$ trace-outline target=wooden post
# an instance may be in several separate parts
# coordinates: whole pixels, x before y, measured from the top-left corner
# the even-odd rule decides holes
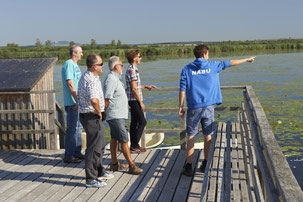
[[[65,123],[64,112],[60,106],[59,103],[56,102],[56,111],[58,114],[58,121],[61,125],[64,130],[64,131],[63,131],[59,129],[59,141],[60,147],[62,150],[65,146],[64,141],[65,141]]]
[[[181,149],[186,149],[186,124],[185,113],[183,117],[180,117],[180,127],[182,130],[182,132],[180,134],[180,149],[183,150]]]
[[[49,93],[47,94],[48,100],[48,109],[50,109],[54,112],[50,113],[49,114],[49,129],[53,130],[52,134],[51,132],[50,135],[50,149],[53,149],[58,150],[59,148],[59,140],[57,134],[54,132],[56,131],[55,128],[56,108],[55,97],[55,93],[53,92],[54,93]]]

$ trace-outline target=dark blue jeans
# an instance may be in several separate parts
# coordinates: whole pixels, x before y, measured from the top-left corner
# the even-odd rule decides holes
[[[65,110],[67,115],[66,117],[67,123],[67,128],[65,138],[65,158],[68,158],[75,157],[80,154],[81,154],[81,150],[82,142],[81,140],[82,126],[79,119],[79,115],[78,111],[74,110],[74,106],[65,106]]]

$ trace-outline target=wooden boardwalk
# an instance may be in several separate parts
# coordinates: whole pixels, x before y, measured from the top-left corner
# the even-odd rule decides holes
[[[200,173],[199,168],[203,160],[203,149],[196,149],[193,160],[194,176],[188,177],[181,174],[186,158],[185,150],[175,149],[152,149],[140,154],[132,154],[132,158],[144,171],[142,175],[137,176],[128,174],[126,171],[114,172],[115,177],[107,182],[106,188],[85,188],[85,182],[84,161],[78,164],[67,164],[62,161],[64,150],[0,150],[0,201],[77,201],[162,201],[166,202],[173,201],[271,201],[263,196],[263,186],[271,186],[262,184],[257,168],[251,133],[244,127],[243,120],[239,122],[229,123],[218,122],[216,133],[213,138],[209,159],[205,173]],[[103,162],[107,170],[111,161],[109,151],[106,150]],[[125,163],[123,155],[119,153],[118,158]],[[278,193],[272,192],[273,198]]]
[[[245,172],[243,155],[241,155],[242,150],[241,137],[234,133],[226,132],[226,123],[219,123],[216,141],[213,141],[211,152],[214,158],[207,163],[210,168],[205,171],[206,178],[204,178],[204,173],[199,172],[199,167],[203,159],[203,150],[199,149],[195,150],[194,158],[193,162],[195,174],[192,178],[182,175],[181,172],[186,160],[185,150],[175,149],[155,149],[139,154],[132,154],[132,157],[138,166],[144,170],[144,174],[137,176],[131,175],[126,172],[114,172],[115,178],[107,181],[108,185],[104,188],[97,189],[85,187],[84,161],[78,164],[67,164],[62,161],[64,150],[4,150],[0,151],[0,201],[188,201],[200,201],[201,197],[201,193],[207,201],[220,201],[223,197],[230,198],[235,201],[246,201],[249,197]],[[106,151],[103,163],[107,168],[111,161],[109,151]],[[120,161],[125,161],[123,156],[120,152],[119,157]],[[234,126],[234,131],[238,129],[236,124],[229,124]],[[230,165],[225,166],[226,162]]]

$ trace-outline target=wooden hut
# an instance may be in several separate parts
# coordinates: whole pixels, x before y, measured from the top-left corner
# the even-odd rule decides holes
[[[53,68],[58,58],[37,58],[35,59],[0,59],[0,149],[58,149],[59,145],[58,138],[55,132],[56,102],[55,97],[55,93],[53,85]]]

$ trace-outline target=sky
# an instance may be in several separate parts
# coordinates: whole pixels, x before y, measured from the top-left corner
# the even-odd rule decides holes
[[[57,41],[72,41],[83,44],[90,44],[92,38],[99,44],[108,44],[113,40],[121,40],[122,44],[134,44],[171,42],[249,40],[281,38],[296,38],[303,37],[303,11],[303,0],[227,0],[111,0],[0,0],[0,46],[5,46],[9,43],[15,43],[21,46],[34,44],[38,38],[44,45],[46,40]]]

